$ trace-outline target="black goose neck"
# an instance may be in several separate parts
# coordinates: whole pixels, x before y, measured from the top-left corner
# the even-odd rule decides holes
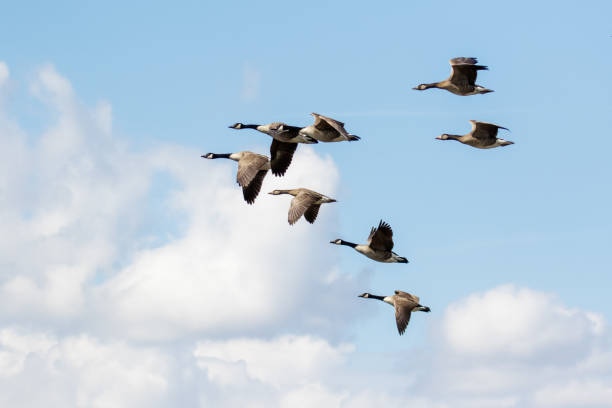
[[[370,298],[380,300],[384,300],[384,296],[372,295],[371,294],[367,297]]]
[[[358,245],[356,244],[351,242],[345,241],[341,241],[341,245],[350,246],[348,247],[354,248]]]

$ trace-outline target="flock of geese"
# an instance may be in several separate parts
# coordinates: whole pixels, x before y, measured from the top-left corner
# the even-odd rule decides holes
[[[299,143],[310,144],[349,141],[358,141],[360,137],[347,132],[344,123],[313,112],[314,124],[305,127],[291,126],[281,122],[275,122],[265,125],[235,123],[229,127],[235,129],[253,129],[272,137],[270,148],[270,157],[248,151],[222,154],[208,153],[200,157],[211,159],[225,158],[238,162],[237,182],[242,189],[244,200],[249,204],[253,204],[261,189],[263,180],[269,169],[276,176],[284,176],[291,163]],[[487,66],[477,65],[477,58],[460,57],[449,60],[452,71],[450,77],[440,82],[421,84],[412,89],[421,91],[433,88],[443,89],[457,95],[466,96],[494,92],[475,83],[478,71],[487,70]],[[408,263],[407,259],[393,252],[393,232],[389,224],[381,220],[378,226],[372,228],[365,244],[358,244],[338,239],[329,242],[333,244],[347,246],[375,261],[389,263]],[[337,201],[318,192],[303,188],[287,190],[274,190],[268,194],[275,195],[289,194],[293,196],[288,213],[288,223],[293,226],[302,216],[311,224],[315,222],[321,205]],[[464,135],[443,134],[435,139],[442,140],[455,140],[475,148],[486,149],[510,145],[514,143],[497,137],[498,130],[507,128],[489,123],[471,120],[472,130]],[[404,333],[413,311],[430,312],[430,308],[422,305],[418,297],[396,289],[394,296],[379,296],[368,293],[362,293],[361,298],[380,300],[394,306],[397,328],[400,335]]]

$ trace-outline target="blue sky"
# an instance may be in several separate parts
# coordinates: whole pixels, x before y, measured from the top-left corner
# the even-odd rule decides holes
[[[329,2],[248,2],[157,4],[142,2],[92,4],[60,1],[52,3],[6,4],[0,17],[0,58],[10,69],[10,79],[1,91],[3,115],[22,130],[26,146],[35,148],[66,113],[43,97],[32,97],[33,83],[53,88],[40,73],[53,72],[69,82],[82,112],[105,103],[112,107],[112,142],[106,161],[112,166],[114,152],[131,157],[130,163],[155,162],[146,176],[127,176],[133,189],[144,191],[130,202],[117,201],[117,227],[107,237],[113,249],[94,269],[93,289],[82,289],[86,298],[149,253],[173,245],[195,228],[191,217],[212,217],[203,236],[215,236],[215,213],[190,208],[212,201],[215,189],[199,192],[201,201],[174,206],[193,179],[215,176],[240,196],[233,184],[234,165],[200,161],[199,153],[251,150],[266,154],[270,139],[261,133],[228,129],[233,122],[260,123],[279,121],[301,126],[311,125],[310,111],[344,121],[348,131],[362,137],[358,143],[316,144],[303,169],[294,167],[302,156],[296,156],[287,180],[268,177],[269,187],[294,187],[286,182],[302,182],[339,200],[321,211],[322,218],[312,226],[285,226],[282,210],[269,242],[306,243],[308,267],[333,268],[350,281],[343,290],[330,289],[325,299],[351,315],[338,331],[281,319],[256,328],[211,336],[209,323],[187,323],[183,336],[194,341],[239,336],[262,338],[293,333],[320,336],[334,346],[347,341],[357,350],[348,364],[368,360],[370,353],[425,350],[454,306],[474,293],[483,293],[508,284],[557,297],[566,308],[599,313],[608,323],[612,318],[610,297],[612,232],[609,153],[612,146],[612,84],[607,80],[612,66],[611,3],[602,1],[570,2],[391,2],[381,3]],[[414,86],[447,78],[450,58],[472,55],[490,70],[479,73],[478,82],[495,93],[462,98],[440,90],[412,91]],[[334,237],[361,243],[380,218],[389,222],[395,231],[395,251],[411,260],[408,265],[377,264],[350,250],[328,244]],[[395,288],[415,293],[434,312],[415,316],[405,336],[396,336],[391,308],[356,298],[359,293],[391,294]],[[470,119],[495,123],[510,129],[501,136],[516,143],[509,147],[483,151],[433,139],[442,133],[464,134],[470,130]],[[40,326],[51,335],[101,332],[83,324],[94,312],[87,309],[77,320],[52,319]],[[276,215],[257,212],[273,205],[286,211],[287,200],[261,196],[254,207],[235,206],[244,222]],[[6,214],[36,213],[50,196],[33,194],[37,202]],[[23,196],[14,188],[9,175],[4,189],[12,202]],[[24,314],[4,315],[3,322],[20,328]],[[311,285],[303,297],[317,302],[321,287]],[[39,170],[23,169],[30,178],[44,180],[44,166]],[[3,252],[5,266],[15,264],[8,245]],[[2,273],[3,284],[19,274],[9,268]],[[140,171],[127,163],[120,171]],[[171,154],[185,161],[173,165]],[[299,282],[309,286],[307,272]],[[129,229],[123,217],[134,220]]]

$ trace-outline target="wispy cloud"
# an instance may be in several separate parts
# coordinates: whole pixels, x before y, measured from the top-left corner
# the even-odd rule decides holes
[[[245,63],[243,69],[243,83],[241,96],[242,100],[247,101],[252,101],[256,100],[259,96],[261,77],[260,71],[248,63]]]
[[[7,64],[4,62],[0,61],[0,87],[1,87],[8,81],[9,77],[9,70]]]

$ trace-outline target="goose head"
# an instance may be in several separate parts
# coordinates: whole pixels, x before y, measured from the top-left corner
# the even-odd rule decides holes
[[[367,293],[364,293],[358,296],[359,297],[364,298],[368,298],[373,295],[370,295],[372,294],[366,292]]]
[[[207,153],[201,156],[202,158],[213,159],[215,158],[215,154],[213,153]]]
[[[283,191],[279,190],[274,190],[270,192],[267,194],[274,195],[278,195],[283,194]]]
[[[443,134],[439,136],[434,139],[441,140],[446,140],[450,139],[449,135],[447,134]]]
[[[229,128],[238,129],[242,129],[244,125],[241,123],[236,123],[234,124],[229,126]]]
[[[415,90],[419,90],[422,91],[430,88],[434,86],[431,84],[419,84],[419,85],[411,89]]]
[[[338,245],[340,245],[344,244],[344,241],[341,239],[335,239],[337,240],[330,241],[330,243]]]

